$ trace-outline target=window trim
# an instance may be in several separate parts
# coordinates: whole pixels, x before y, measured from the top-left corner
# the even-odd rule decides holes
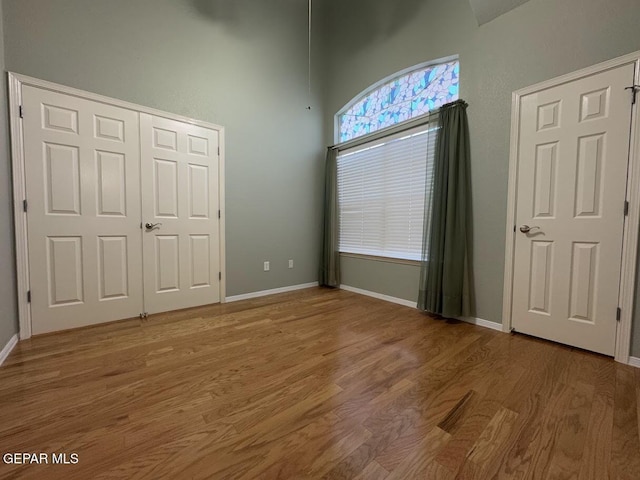
[[[437,124],[440,107],[427,113],[404,122],[369,133],[348,141],[334,145],[330,148],[335,149],[340,153],[348,152],[350,150],[358,148],[366,144],[373,143],[379,141],[388,141],[394,137],[405,135],[410,131],[422,127],[431,123]]]
[[[380,80],[359,93],[355,96],[334,115],[334,140],[335,146],[341,146],[340,139],[340,116],[350,109],[353,105],[372,92],[378,89],[385,84],[397,78],[418,70],[425,69],[432,66],[459,60],[459,55],[453,55],[421,63],[393,73]],[[440,109],[436,109],[426,114],[371,133],[350,140],[342,143],[342,145],[347,145],[353,141],[362,139],[370,135],[372,136],[378,133],[389,131],[401,125],[410,124],[414,121],[418,121],[426,117],[428,118],[431,114]]]
[[[428,125],[433,122],[435,124],[431,129],[437,129],[437,122],[429,118],[433,116],[433,114],[427,114],[420,117],[423,121],[415,125],[411,125],[407,122],[401,124],[402,128],[395,131],[391,131],[384,135],[377,138],[366,139],[368,141],[359,142],[352,145],[346,142],[338,150],[340,155],[348,155],[364,149],[384,144],[401,138],[407,136],[418,134],[424,131],[427,135],[430,129]],[[357,139],[364,139],[365,135],[361,137]]]
[[[388,263],[407,265],[414,266],[421,266],[422,262],[417,260],[412,260],[400,258],[383,256],[360,254],[356,253],[344,252],[339,252],[340,257],[345,257],[379,262]]]

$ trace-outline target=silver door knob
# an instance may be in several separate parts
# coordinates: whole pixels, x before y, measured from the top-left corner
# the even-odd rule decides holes
[[[536,229],[540,229],[540,227],[538,226],[533,226],[531,227],[527,225],[523,225],[519,228],[521,232],[526,234],[530,232],[531,230]]]
[[[160,227],[159,226],[163,224],[161,223],[146,223],[145,226],[145,228],[149,231],[153,230]]]

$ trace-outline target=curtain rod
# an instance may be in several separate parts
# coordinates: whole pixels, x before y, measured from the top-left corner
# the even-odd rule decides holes
[[[441,111],[456,105],[463,104],[465,107],[468,106],[467,102],[461,99],[459,99],[443,105],[437,109],[431,111],[415,119],[400,125],[396,125],[374,132],[362,136],[346,142],[333,145],[327,148],[334,150],[344,150],[387,137],[406,130],[427,124],[432,122],[434,117],[438,116]]]

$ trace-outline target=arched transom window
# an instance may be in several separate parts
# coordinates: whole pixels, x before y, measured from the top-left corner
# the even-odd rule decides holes
[[[396,77],[369,91],[354,101],[343,111],[338,114],[339,138],[340,143],[416,118],[438,108],[444,104],[457,100],[459,93],[459,64],[457,60],[444,63],[422,67]]]

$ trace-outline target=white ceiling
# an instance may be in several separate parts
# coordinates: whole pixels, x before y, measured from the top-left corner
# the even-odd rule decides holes
[[[477,19],[478,25],[482,25],[515,8],[528,1],[529,0],[469,0],[469,1]]]

